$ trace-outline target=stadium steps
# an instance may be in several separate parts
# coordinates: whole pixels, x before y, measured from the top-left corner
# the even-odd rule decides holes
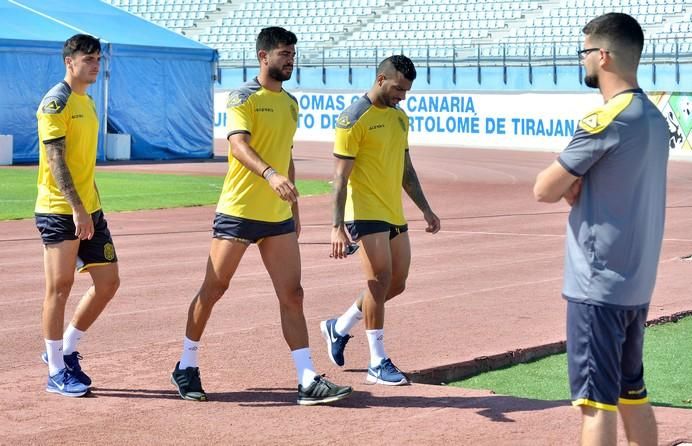
[[[357,31],[366,30],[380,17],[384,16],[389,12],[406,3],[406,0],[389,0],[387,4],[381,7],[373,7],[372,14],[360,16],[355,25],[348,27],[344,27],[345,31],[341,33],[335,33],[328,42],[324,42],[319,48],[309,48],[301,50],[301,64],[321,64],[323,51],[339,47],[343,44],[349,42],[349,40]]]
[[[528,10],[523,10],[521,19],[515,20],[510,22],[508,27],[500,31],[491,33],[490,44],[500,45],[508,42],[508,37],[512,35],[512,32],[518,29],[531,27],[535,19],[542,17],[548,17],[553,9],[564,7],[561,0],[550,0],[539,3],[538,9]],[[476,44],[486,42],[475,41]]]
[[[692,21],[692,6],[690,6],[678,13],[668,14],[664,15],[664,21],[661,27],[655,30],[648,30],[649,37],[656,38],[669,38],[666,34],[670,28],[672,26],[676,24],[691,23]],[[692,31],[678,38],[681,43],[684,39],[688,40],[692,40]]]
[[[215,11],[207,13],[204,20],[199,20],[194,22],[195,28],[190,29],[189,34],[186,30],[186,35],[196,40],[200,41],[200,36],[203,34],[211,34],[211,26],[223,26],[223,19],[229,17],[233,17],[233,11],[239,9],[240,4],[241,2],[234,2],[230,0],[223,0],[218,3]]]

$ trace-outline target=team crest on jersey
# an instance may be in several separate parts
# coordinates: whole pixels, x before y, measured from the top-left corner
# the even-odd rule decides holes
[[[398,117],[398,121],[401,127],[404,132],[406,131],[406,125],[403,119],[404,118]]]
[[[296,107],[295,106],[291,106],[290,108],[291,116],[294,121],[294,122],[298,122],[298,111]]]
[[[343,113],[338,117],[337,121],[337,125],[340,127],[344,128],[348,128],[350,124],[350,120],[348,114],[344,113]]]
[[[103,252],[105,260],[111,261],[115,259],[115,251],[114,247],[112,243],[106,243],[104,246],[104,252]]]
[[[55,114],[59,113],[64,109],[64,105],[59,102],[56,98],[52,98],[45,102],[42,108],[42,112],[48,114]]]

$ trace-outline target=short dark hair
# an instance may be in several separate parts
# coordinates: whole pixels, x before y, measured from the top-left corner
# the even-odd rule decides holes
[[[75,53],[80,52],[86,54],[101,53],[101,48],[100,41],[96,38],[90,35],[82,34],[76,34],[65,41],[63,49],[63,58],[73,56]]]
[[[378,66],[377,71],[377,75],[389,72],[393,69],[401,73],[408,81],[414,81],[417,75],[415,67],[412,61],[407,57],[403,55],[394,55],[384,59]]]
[[[297,38],[294,33],[281,27],[268,27],[261,30],[257,37],[256,44],[256,51],[258,52],[261,50],[270,51],[282,45],[295,45],[297,42]]]
[[[607,42],[618,50],[630,53],[631,57],[636,60],[629,61],[638,64],[644,44],[644,35],[642,29],[637,20],[629,15],[622,13],[608,13],[592,19],[581,31],[592,38],[600,40],[601,39]]]

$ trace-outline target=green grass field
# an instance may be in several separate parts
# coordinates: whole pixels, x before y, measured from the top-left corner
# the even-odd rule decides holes
[[[650,399],[654,405],[684,408],[692,408],[692,342],[692,316],[681,319],[676,323],[668,323],[647,328],[644,353],[645,377]],[[449,384],[460,387],[491,390],[498,394],[544,400],[570,400],[570,395],[567,377],[567,361],[565,353],[547,357],[530,363],[522,364],[482,374]]]
[[[224,178],[220,176],[178,175],[119,172],[97,172],[96,180],[101,196],[103,207],[106,212],[212,205],[217,202]],[[0,220],[32,218],[36,194],[36,168],[0,168]],[[302,197],[327,193],[332,189],[326,181],[306,180],[297,180],[297,186]]]

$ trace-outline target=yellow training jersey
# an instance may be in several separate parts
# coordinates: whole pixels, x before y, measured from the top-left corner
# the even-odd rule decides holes
[[[275,92],[263,88],[255,78],[229,94],[227,107],[228,129],[228,136],[238,133],[246,133],[250,135],[250,145],[262,159],[280,174],[287,177],[292,154],[293,138],[297,127],[298,115],[298,104],[296,99],[285,91]],[[273,191],[268,182],[248,169],[232,156],[229,149],[229,165],[222,192],[217,207],[217,212],[236,217],[267,222],[278,222],[290,219],[292,215],[290,203],[283,200]]]
[[[77,192],[87,212],[92,213],[101,208],[100,200],[94,184],[99,124],[95,105],[90,96],[74,93],[64,80],[52,88],[44,97],[36,113],[38,124],[39,146],[38,191],[35,213],[61,214],[72,215],[72,209],[61,192],[50,170],[47,159],[45,143],[65,138],[65,160]]]
[[[367,96],[364,96],[343,111],[337,121],[334,155],[341,158],[354,159],[353,169],[349,178],[347,189],[347,198],[344,217],[345,221],[377,220],[396,225],[406,224],[402,203],[402,185],[405,156],[405,152],[408,148],[408,133],[409,123],[405,112],[399,108],[380,108],[373,106]]]

